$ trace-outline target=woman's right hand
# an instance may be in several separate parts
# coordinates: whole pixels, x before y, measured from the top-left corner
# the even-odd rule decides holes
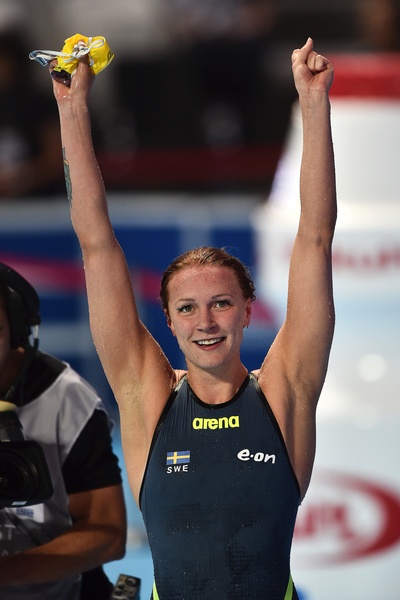
[[[60,78],[56,79],[52,75],[53,90],[58,106],[61,106],[65,104],[76,105],[82,104],[87,105],[90,92],[95,79],[95,76],[90,69],[87,60],[86,56],[79,59],[76,71],[69,81],[69,85],[61,82]],[[57,64],[56,59],[49,64],[50,76],[54,70],[54,68]]]

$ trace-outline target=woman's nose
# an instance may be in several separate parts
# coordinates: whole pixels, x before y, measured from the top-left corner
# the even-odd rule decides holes
[[[199,312],[198,328],[204,330],[208,330],[213,328],[216,324],[211,310],[209,309],[204,309]]]

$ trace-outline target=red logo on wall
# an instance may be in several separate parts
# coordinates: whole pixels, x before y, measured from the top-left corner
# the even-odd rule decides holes
[[[400,543],[400,494],[376,482],[330,471],[319,471],[314,474],[309,492],[299,512],[296,525],[293,549],[293,559],[296,564],[309,567],[328,566],[358,560],[387,551]]]

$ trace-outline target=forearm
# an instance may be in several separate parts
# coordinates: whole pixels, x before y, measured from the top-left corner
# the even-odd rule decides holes
[[[41,583],[58,580],[76,575],[110,561],[122,558],[125,551],[124,535],[117,529],[111,526],[94,524],[82,526],[78,523],[62,535],[48,543],[17,554],[0,557],[0,587],[16,584],[24,584]]]
[[[336,221],[336,193],[335,170],[330,115],[330,103],[327,93],[314,92],[299,99],[303,126],[303,149],[300,178],[300,189],[302,224],[306,231],[328,236],[328,239],[332,237]]]
[[[67,193],[70,204],[72,222],[80,243],[83,249],[87,246],[101,243],[112,236],[112,228],[109,219],[104,185],[92,142],[90,117],[87,105],[83,103],[69,103],[59,106],[62,148]]]

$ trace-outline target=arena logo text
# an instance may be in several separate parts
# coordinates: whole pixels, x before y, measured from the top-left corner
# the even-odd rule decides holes
[[[239,416],[234,415],[229,417],[211,418],[195,418],[192,423],[193,430],[197,430],[212,429],[210,430],[233,428],[240,428]]]

